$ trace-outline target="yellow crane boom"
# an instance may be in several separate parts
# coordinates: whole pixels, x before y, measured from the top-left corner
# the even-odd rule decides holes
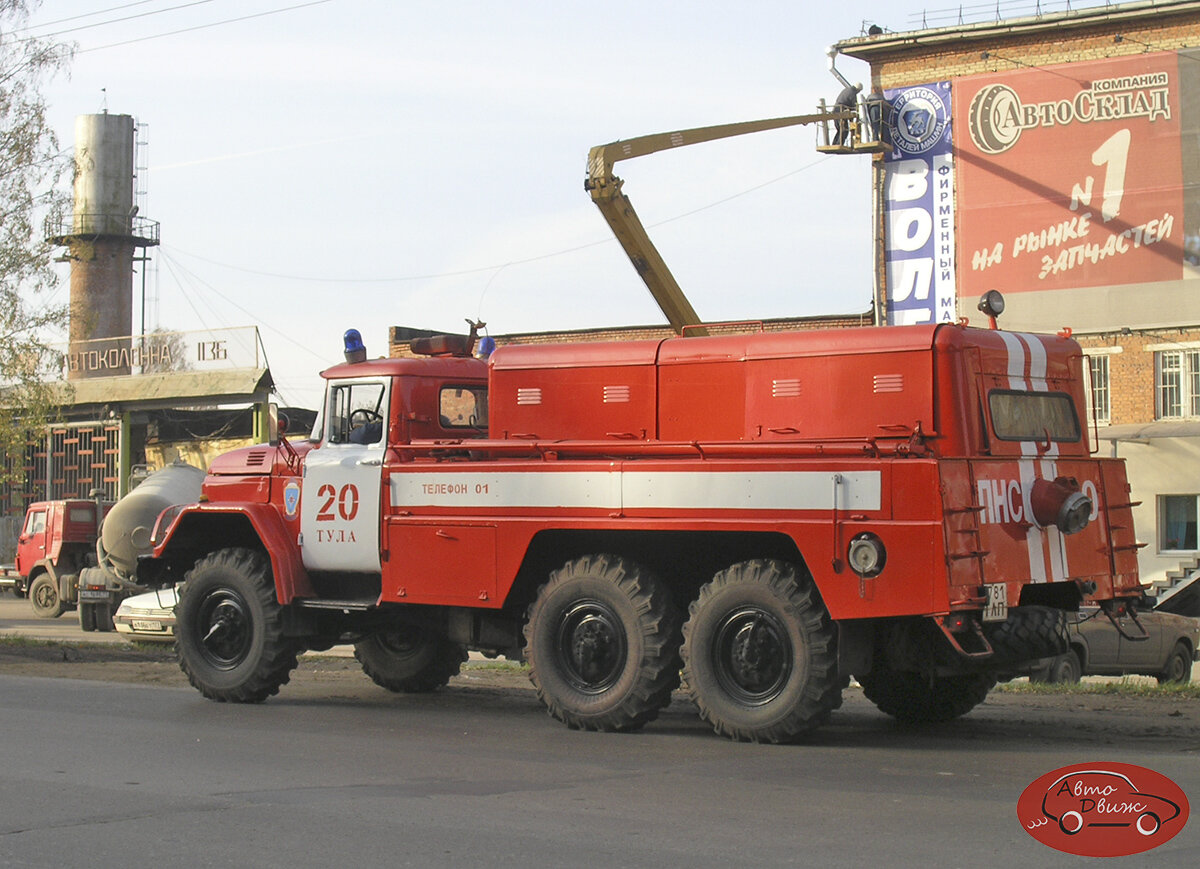
[[[588,174],[585,187],[676,333],[681,335],[686,325],[690,334],[706,334],[696,313],[651,240],[628,197],[622,191],[623,181],[612,172],[617,162],[669,149],[784,127],[834,121],[847,124],[851,147],[835,149],[844,152],[856,150],[852,144],[860,141],[858,113],[852,109],[838,109],[803,115],[717,125],[648,135],[592,147],[588,156]]]

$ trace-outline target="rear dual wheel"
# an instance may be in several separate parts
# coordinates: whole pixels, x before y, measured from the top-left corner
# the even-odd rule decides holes
[[[78,607],[79,620],[81,629],[86,632],[111,632],[114,628],[111,607],[109,603],[97,604],[80,603]]]
[[[835,628],[811,579],[790,563],[774,560],[754,560],[737,564],[715,575],[692,605],[683,632],[683,678],[701,716],[719,734],[741,741],[779,743],[792,741],[824,723],[841,701],[842,682],[838,677]]]

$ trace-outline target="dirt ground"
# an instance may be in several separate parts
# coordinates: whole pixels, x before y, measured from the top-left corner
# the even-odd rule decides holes
[[[1188,756],[1200,755],[1200,699],[1171,695],[1059,693],[1047,694],[997,690],[968,715],[973,738],[1027,737],[1029,733],[1062,734],[1062,738],[1102,744],[1170,744],[1170,750]],[[0,672],[6,675],[80,679],[188,688],[170,645],[148,645],[48,643],[0,643]],[[371,683],[352,656],[304,655],[291,680],[280,692],[291,699],[352,698],[369,704],[386,693]],[[471,660],[445,690],[451,694],[481,692],[500,703],[505,695],[518,703],[536,702],[526,671],[510,664]],[[892,725],[853,685],[845,691],[845,703],[831,722],[832,729],[852,732]],[[671,709],[685,712],[691,703],[682,693],[677,693]]]

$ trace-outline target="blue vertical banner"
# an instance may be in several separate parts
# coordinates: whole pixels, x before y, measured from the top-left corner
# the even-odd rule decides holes
[[[958,320],[955,269],[955,210],[950,81],[886,90],[891,151],[885,154],[884,214],[887,287],[887,324],[892,325],[950,322]]]

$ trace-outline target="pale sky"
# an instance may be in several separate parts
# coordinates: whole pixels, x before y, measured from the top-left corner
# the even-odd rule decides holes
[[[827,68],[826,47],[878,23],[895,32],[921,27],[921,6],[871,0],[851,4],[764,0],[739,2],[403,0],[204,0],[47,0],[34,19],[39,34],[58,32],[79,46],[69,72],[48,87],[53,125],[70,148],[75,116],[102,111],[135,116],[148,132],[148,195],[139,214],[160,221],[162,242],[148,276],[148,327],[180,330],[258,325],[283,403],[314,407],[320,396],[319,370],[341,360],[341,333],[358,327],[372,356],[385,355],[389,325],[465,331],[465,317],[484,319],[493,334],[666,322],[583,188],[588,148],[617,139],[696,126],[807,113],[841,89]],[[669,266],[701,317],[710,321],[865,312],[871,300],[870,157],[818,155],[814,127],[799,127],[670,151],[617,165],[617,173]],[[838,66],[851,81],[868,81],[868,65],[843,57]],[[944,3],[936,3],[928,23],[950,24]]]

